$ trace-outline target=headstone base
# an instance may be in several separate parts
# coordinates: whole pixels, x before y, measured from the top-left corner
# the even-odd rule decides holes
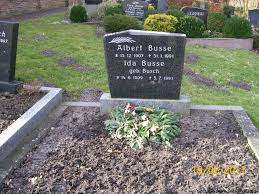
[[[22,82],[16,81],[8,82],[4,82],[0,81],[0,92],[6,92],[15,93],[18,87],[20,87],[22,84]]]
[[[179,113],[186,116],[190,115],[191,103],[191,98],[186,96],[181,96],[179,100],[173,100],[153,99],[143,99],[123,98],[111,98],[111,96],[109,93],[105,93],[101,96],[100,101],[101,107],[101,113],[106,114],[106,113],[110,113],[113,109],[119,106],[126,106],[127,103],[132,103],[136,105],[154,107],[158,107],[164,109],[170,110],[174,112]]]

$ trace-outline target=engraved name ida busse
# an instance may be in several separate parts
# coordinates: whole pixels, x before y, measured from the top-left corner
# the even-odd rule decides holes
[[[125,58],[123,62],[124,67],[125,66],[132,67],[137,67],[137,61],[134,60],[134,58],[139,58],[137,59],[143,58],[141,61],[141,65],[142,69],[130,69],[129,72],[131,74],[139,73],[146,74],[159,74],[160,72],[161,71],[157,68],[153,69],[148,69],[148,67],[165,67],[165,62],[163,59],[173,59],[174,55],[171,53],[173,48],[170,46],[161,46],[153,45],[152,43],[148,45],[133,45],[130,43],[134,43],[137,42],[130,37],[118,37],[116,38],[115,38],[111,41],[108,43],[116,43],[117,47],[115,57],[118,58],[120,57]],[[146,53],[146,51],[150,52],[146,57],[143,53],[144,49],[144,46],[146,46],[145,51]],[[134,54],[123,54],[126,52],[134,52]],[[160,61],[152,61],[152,59],[161,59]],[[160,52],[158,53],[151,53],[153,52]],[[124,52],[121,54],[119,53]],[[173,79],[172,76],[171,79]]]

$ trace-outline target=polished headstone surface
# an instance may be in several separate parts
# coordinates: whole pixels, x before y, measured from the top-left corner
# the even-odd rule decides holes
[[[16,55],[17,46],[18,30],[19,24],[17,23],[0,21],[0,81],[5,82],[9,82],[14,81],[15,75]]]
[[[249,10],[249,19],[251,24],[255,26],[259,27],[259,9],[254,9],[256,10]]]
[[[208,10],[203,9],[195,7],[190,7],[186,6],[188,7],[184,7],[181,9],[186,15],[190,16],[194,16],[199,18],[206,24],[207,24],[208,12]]]
[[[126,0],[124,1],[123,2],[123,11],[124,11],[126,15],[135,17],[141,19],[143,19],[146,11],[148,10],[148,3],[144,1],[138,0]]]
[[[132,98],[155,99],[179,99],[180,93],[183,70],[185,50],[186,38],[185,34],[176,34],[172,33],[156,32],[132,30],[116,33],[104,35],[105,54],[108,73],[109,85],[112,98]]]

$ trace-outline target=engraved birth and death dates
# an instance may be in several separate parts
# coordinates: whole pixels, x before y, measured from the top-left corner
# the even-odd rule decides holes
[[[146,79],[150,81],[171,81],[175,79],[169,75],[161,75],[161,71],[174,60],[175,57],[173,53],[173,48],[170,46],[146,45],[146,48],[142,45],[121,45],[119,44],[114,55],[115,58],[119,58],[123,60],[122,65],[128,68],[126,74],[122,75],[116,75],[116,80],[141,80]],[[171,74],[170,72],[167,73]]]
[[[6,37],[6,33],[4,31],[0,31],[0,43],[7,43],[8,41],[8,39]]]

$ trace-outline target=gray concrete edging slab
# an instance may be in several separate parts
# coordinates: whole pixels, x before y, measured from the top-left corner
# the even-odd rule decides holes
[[[209,110],[222,111],[226,110],[227,111],[239,111],[243,110],[243,108],[239,106],[230,106],[214,105],[191,105],[191,109],[194,110]]]
[[[253,39],[244,39],[226,38],[187,38],[187,44],[204,46],[220,48],[226,48],[239,49],[252,50],[253,48]]]
[[[45,95],[27,111],[18,119],[16,121],[0,134],[0,161],[4,160],[18,145],[28,133],[39,125],[55,107],[61,103],[62,99],[62,89],[58,88],[41,87],[39,91],[46,92],[48,93]]]
[[[166,100],[160,99],[143,99],[123,98],[111,98],[111,96],[109,93],[105,93],[101,96],[100,101],[100,105],[101,113],[105,114],[110,112],[115,108],[119,106],[126,106],[127,103],[132,103],[136,105],[145,106],[158,107],[170,110],[184,115],[188,115],[190,114],[191,102],[191,98],[186,96],[181,96],[179,100],[170,100],[164,99]]]

